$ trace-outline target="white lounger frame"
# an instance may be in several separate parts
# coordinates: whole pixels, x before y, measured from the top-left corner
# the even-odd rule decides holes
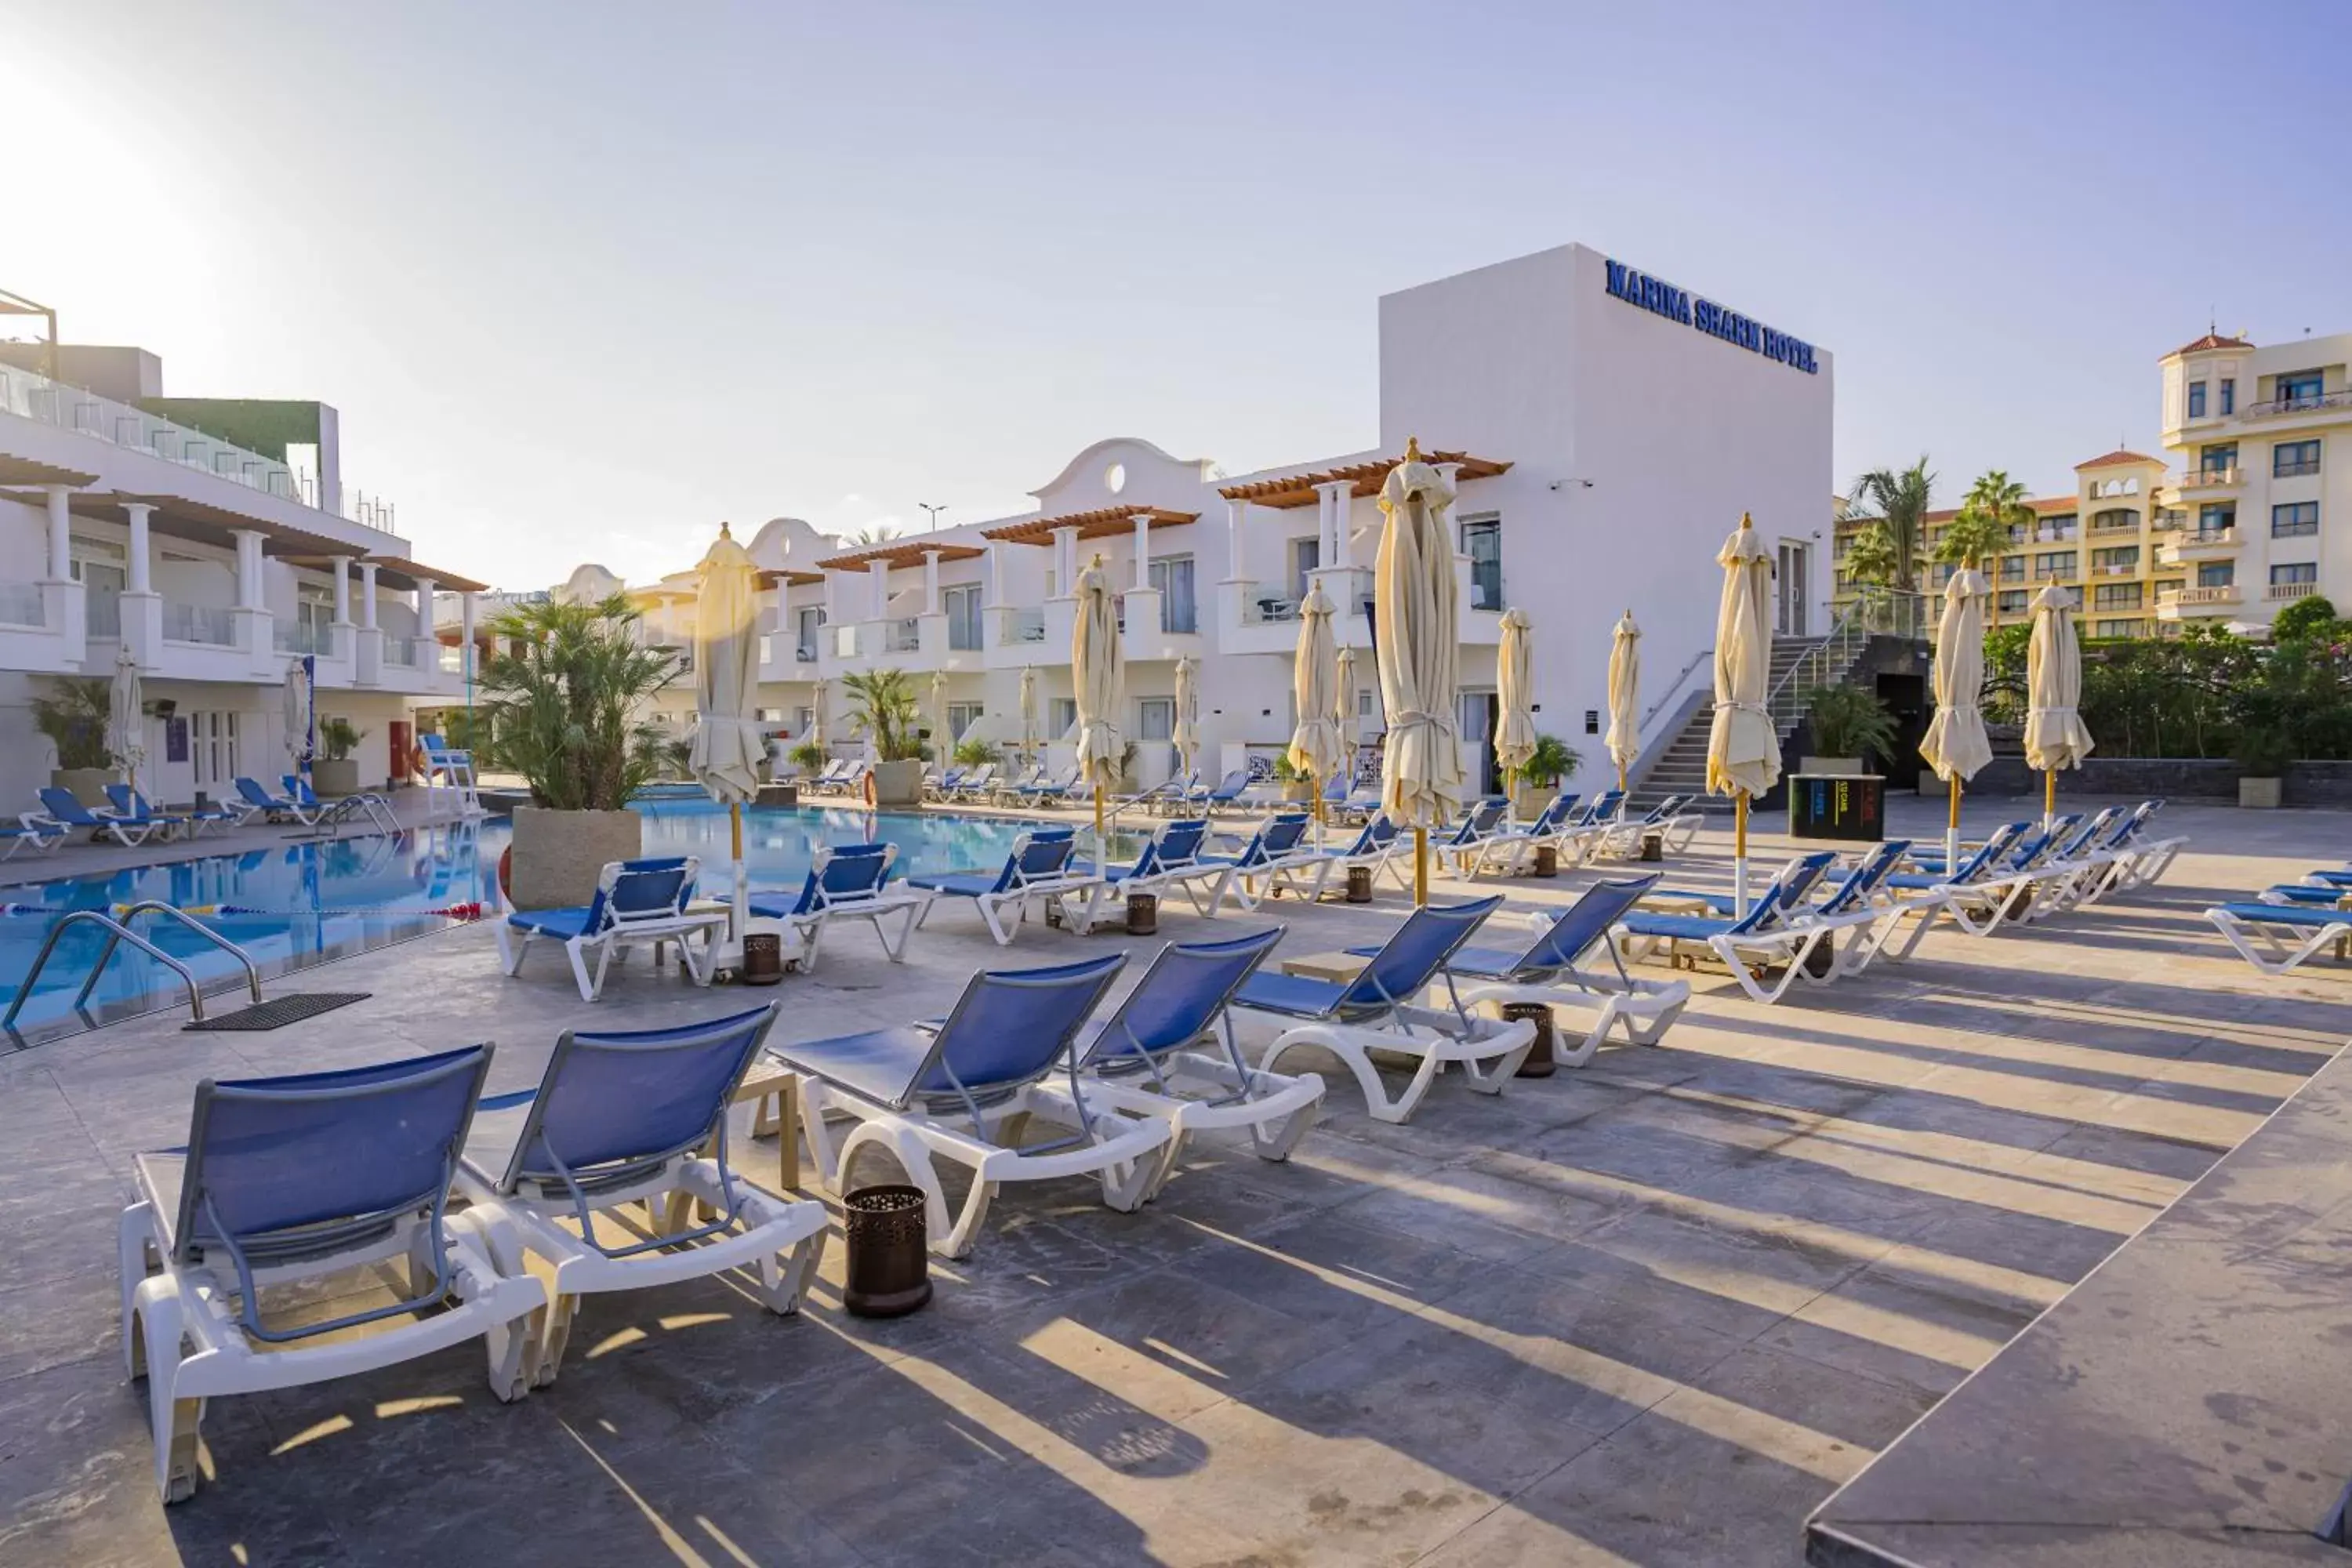
[[[1532,1021],[1509,1022],[1473,1017],[1466,1037],[1448,1031],[1461,1029],[1462,1020],[1451,1012],[1411,1006],[1397,1010],[1404,1028],[1321,1021],[1297,1021],[1284,1026],[1262,1058],[1263,1070],[1276,1072],[1286,1055],[1309,1047],[1331,1052],[1353,1073],[1364,1096],[1368,1113],[1375,1120],[1394,1124],[1410,1120],[1446,1065],[1460,1066],[1471,1089],[1491,1095],[1502,1095],[1532,1048],[1536,1028]],[[1415,1072],[1402,1091],[1391,1097],[1370,1053],[1379,1050],[1418,1058]],[[1242,1016],[1281,1021],[1285,1015],[1242,1007]]]
[[[2242,958],[2265,975],[2284,976],[2320,952],[2326,947],[2352,937],[2352,910],[2344,911],[2339,919],[2320,927],[2299,923],[2292,926],[2269,924],[2244,920],[2224,908],[2213,907],[2204,911],[2206,917]],[[2290,941],[2284,933],[2295,931],[2297,940]]]

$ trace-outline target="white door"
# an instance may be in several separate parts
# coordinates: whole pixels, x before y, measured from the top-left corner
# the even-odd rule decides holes
[[[1776,631],[1781,636],[1802,637],[1809,635],[1807,597],[1810,580],[1810,544],[1783,541],[1780,543],[1776,566]]]

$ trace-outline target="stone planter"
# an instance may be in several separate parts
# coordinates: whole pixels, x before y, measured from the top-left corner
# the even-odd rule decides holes
[[[2283,779],[2278,777],[2241,776],[2238,782],[2238,804],[2242,808],[2277,809],[2282,805]]]
[[[875,763],[872,768],[876,804],[881,807],[902,806],[920,804],[923,763],[919,760]]]
[[[1851,776],[1863,774],[1865,771],[1864,758],[1844,756],[1832,757],[1803,755],[1798,772],[1802,774],[1819,776]]]
[[[360,793],[359,764],[353,759],[333,760],[318,759],[311,763],[311,788],[322,799],[343,797]]]
[[[603,866],[609,862],[635,858],[642,853],[642,822],[635,811],[562,811],[520,805],[514,809],[509,896],[515,908],[526,910],[585,906],[593,899]]]
[[[1315,795],[1315,787],[1312,780],[1299,779],[1281,782],[1281,797],[1285,804],[1311,804]]]
[[[1535,821],[1549,803],[1556,791],[1553,786],[1525,783],[1514,784],[1510,795],[1512,815],[1517,822],[1527,823]]]
[[[120,776],[114,770],[99,768],[54,769],[51,773],[51,786],[68,790],[83,805],[90,807],[110,807],[110,803],[105,793],[105,785],[120,781]]]

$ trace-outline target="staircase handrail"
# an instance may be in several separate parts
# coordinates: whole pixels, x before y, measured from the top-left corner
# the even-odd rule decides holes
[[[1914,610],[1924,605],[1926,595],[1888,593],[1869,594],[1849,605],[1835,621],[1828,635],[1790,665],[1768,692],[1765,707],[1777,721],[1796,717],[1788,708],[1807,690],[1831,683],[1832,671],[1842,680],[1871,637],[1883,631],[1893,633],[1910,617],[1881,614],[1898,605]],[[1800,677],[1812,676],[1799,687]],[[1884,619],[1884,626],[1871,624]]]
[[[1661,698],[1650,705],[1641,717],[1639,733],[1649,734],[1654,720],[1676,700],[1694,671],[1702,664],[1711,659],[1714,650],[1711,645],[1698,651],[1680,670]]]

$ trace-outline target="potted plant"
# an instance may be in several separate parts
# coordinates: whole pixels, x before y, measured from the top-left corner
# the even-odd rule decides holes
[[[679,667],[674,652],[639,646],[636,612],[623,595],[593,604],[543,602],[513,605],[489,623],[497,649],[481,674],[481,702],[494,742],[490,765],[522,777],[532,799],[514,811],[509,897],[518,909],[586,905],[604,863],[636,857],[642,850],[642,826],[629,801],[659,771],[662,733],[639,717]]]
[[[972,768],[997,763],[1001,760],[1001,750],[996,744],[982,739],[971,738],[956,742],[951,753],[952,762],[961,767]]]
[[[348,720],[338,716],[320,720],[318,731],[319,755],[311,763],[311,788],[322,798],[336,798],[360,793],[359,763],[352,753],[367,732],[357,728]]]
[[[1871,757],[1892,755],[1897,741],[1893,716],[1875,694],[1855,685],[1819,687],[1809,694],[1808,727],[1813,752],[1801,755],[1799,773],[1814,775],[1853,775],[1864,773]]]
[[[804,740],[791,748],[787,753],[787,759],[803,777],[814,777],[822,773],[828,760],[824,747],[813,741]]]
[[[1530,821],[1539,815],[1549,798],[1580,764],[1580,755],[1556,736],[1538,735],[1533,753],[1513,774],[1511,791],[1514,816],[1520,821]]]
[[[2292,747],[2283,731],[2265,724],[2251,723],[2241,726],[2235,749],[2242,773],[2238,782],[2238,803],[2242,808],[2277,809],[2282,804],[2284,773],[2292,757]]]
[[[37,729],[57,750],[57,761],[49,777],[52,786],[67,789],[86,806],[107,806],[104,786],[116,779],[115,759],[106,742],[111,710],[111,683],[104,679],[59,679],[53,693],[33,697],[31,706]]]
[[[1277,756],[1273,765],[1272,776],[1280,786],[1282,800],[1286,804],[1307,804],[1313,802],[1314,783],[1305,773],[1293,766],[1286,752]]]
[[[849,718],[853,732],[869,739],[877,755],[871,773],[877,806],[912,805],[921,802],[922,764],[929,753],[920,738],[921,713],[913,681],[900,669],[887,668],[847,674],[841,680],[849,699]]]

